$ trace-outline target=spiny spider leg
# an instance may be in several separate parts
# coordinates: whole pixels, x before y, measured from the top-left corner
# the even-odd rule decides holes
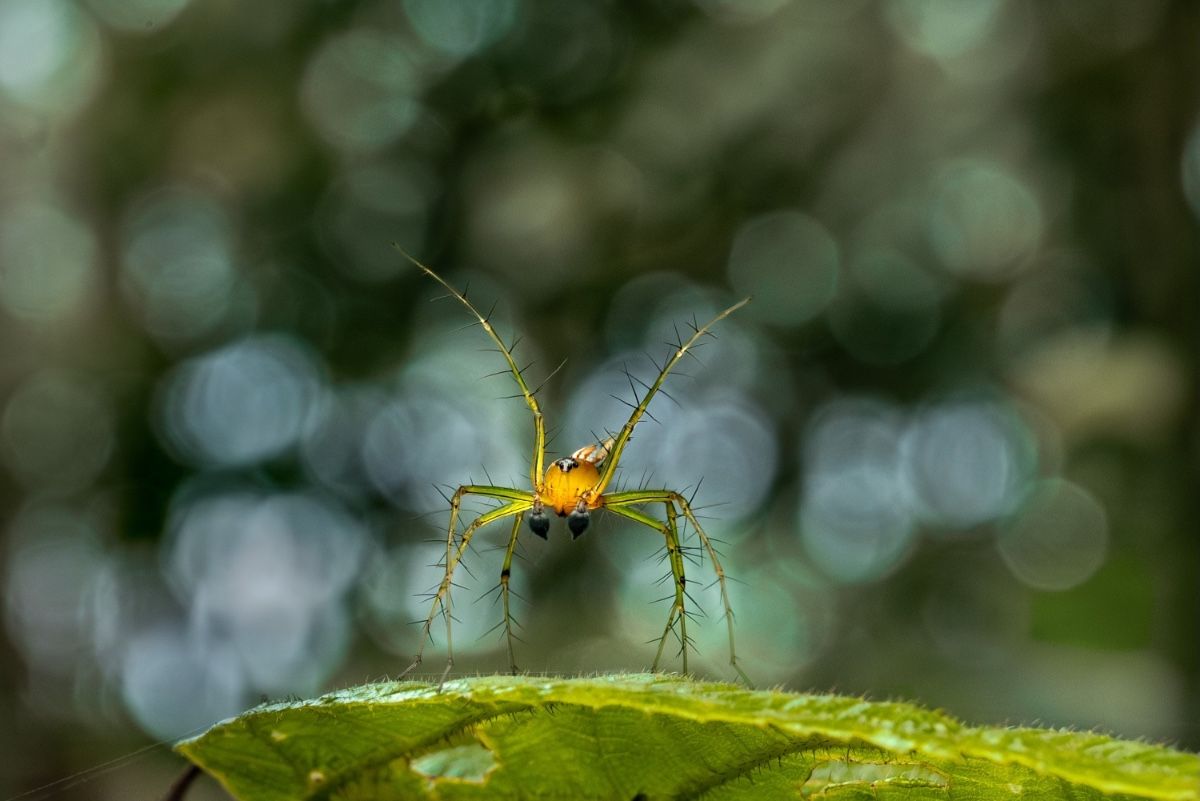
[[[521,394],[533,415],[535,430],[535,439],[530,468],[531,487],[540,488],[543,475],[546,437],[543,415],[534,393],[528,386],[511,350],[495,330],[487,316],[483,315],[468,299],[429,267],[408,253],[394,242],[393,247],[423,272],[439,283],[473,315],[478,323],[497,346],[518,386]]]
[[[625,492],[615,493],[605,496],[605,506],[611,511],[636,520],[629,512],[628,506],[659,502],[666,503],[669,509],[673,504],[679,508],[688,522],[692,525],[710,559],[718,584],[726,621],[729,646],[730,664],[747,686],[752,686],[752,682],[738,663],[736,653],[734,631],[734,615],[728,593],[726,576],[717,552],[710,539],[696,518],[689,502],[681,493],[669,490],[633,490]],[[655,524],[654,527],[658,528],[656,521],[644,515],[640,515]]]
[[[511,567],[518,540],[521,524],[524,517],[524,512],[517,514],[506,549],[500,576],[500,590],[504,618],[503,622],[511,671],[514,676],[519,672],[515,659],[513,642],[514,636],[512,629],[513,619],[510,612],[510,583]]]
[[[454,571],[470,543],[476,530],[494,521],[515,515],[519,515],[533,505],[533,494],[509,488],[477,485],[468,485],[459,488],[451,498],[451,511],[446,540],[447,551],[443,578],[434,594],[429,612],[421,630],[420,644],[411,664],[399,675],[401,680],[422,663],[424,647],[429,640],[432,623],[440,608],[446,625],[447,664],[439,682],[440,688],[453,665],[451,614],[451,588]],[[478,495],[511,501],[481,515],[465,529],[455,547],[457,522],[462,498],[466,495]]]
[[[599,479],[590,491],[589,498],[595,498],[603,494],[614,476],[619,460],[635,426],[646,411],[652,399],[662,387],[668,375],[675,366],[717,322],[722,320],[749,302],[750,298],[745,298],[722,312],[702,326],[695,327],[693,335],[685,342],[677,342],[675,351],[668,357],[655,381],[651,384],[633,410],[630,417],[616,437]]]
[[[652,672],[657,672],[668,637],[677,621],[680,627],[680,636],[682,659],[682,673],[688,674],[688,650],[689,642],[686,629],[687,619],[685,605],[686,578],[683,560],[680,552],[678,532],[674,507],[667,502],[667,518],[665,522],[657,520],[638,510],[620,505],[607,507],[611,512],[644,525],[663,534],[674,587],[674,598],[665,627],[659,641],[655,658],[651,668]]]

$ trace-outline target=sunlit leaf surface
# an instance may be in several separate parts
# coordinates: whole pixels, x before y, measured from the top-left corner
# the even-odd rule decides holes
[[[734,685],[696,682],[675,676],[637,674],[595,678],[481,677],[448,682],[442,691],[420,682],[381,683],[341,691],[314,700],[261,706],[178,745],[177,749],[217,779],[240,801],[283,801],[287,799],[707,799],[877,799],[895,796],[935,799],[1083,799],[1116,797],[1191,801],[1200,798],[1200,757],[1162,747],[1089,733],[1015,728],[972,728],[942,714],[908,704],[869,702],[859,698],[748,690]]]

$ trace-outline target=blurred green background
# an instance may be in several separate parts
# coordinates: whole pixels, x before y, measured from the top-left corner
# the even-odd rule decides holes
[[[973,721],[1087,726],[1200,748],[1200,541],[1197,536],[1200,157],[1200,5],[1188,0],[672,0],[569,2],[542,0],[0,0],[0,498],[4,633],[0,643],[0,798],[280,696],[310,694],[399,672],[413,650],[446,509],[437,487],[475,479],[524,486],[532,427],[499,358],[461,310],[390,247],[397,240],[490,308],[536,384],[567,357],[542,394],[556,453],[569,453],[626,418],[624,366],[646,380],[678,326],[753,294],[654,404],[622,461],[625,483],[695,489],[711,534],[724,540],[743,664],[759,684],[915,699]],[[547,543],[526,534],[515,575],[524,669],[559,672],[645,669],[667,611],[655,536],[607,518],[574,543],[559,523]],[[507,526],[482,534],[456,597],[458,670],[493,671],[507,667],[491,600]],[[161,752],[53,798],[155,797],[180,763]],[[700,675],[729,679],[720,610],[706,566],[694,565]],[[441,670],[441,630],[425,665]]]

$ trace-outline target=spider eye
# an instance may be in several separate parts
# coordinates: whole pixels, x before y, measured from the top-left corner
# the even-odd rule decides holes
[[[576,510],[569,513],[567,522],[573,538],[576,539],[586,531],[590,521],[590,515],[588,511],[584,510]]]
[[[529,518],[529,527],[534,534],[544,539],[548,539],[548,532],[550,525],[550,521],[547,515],[540,511],[532,513]]]

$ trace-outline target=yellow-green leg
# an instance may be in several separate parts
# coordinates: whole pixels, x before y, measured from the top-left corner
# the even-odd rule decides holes
[[[680,493],[669,490],[633,490],[605,496],[605,507],[612,511],[632,519],[637,519],[628,514],[628,507],[651,503],[664,503],[669,508],[676,505],[695,530],[711,562],[717,581],[724,610],[728,636],[730,664],[739,676],[750,687],[752,683],[737,661],[734,631],[734,615],[728,593],[726,576],[715,548],[696,518],[687,499]],[[653,523],[653,519],[639,513],[640,517]]]
[[[503,621],[511,672],[515,675],[520,671],[515,662],[512,625],[513,621],[510,611],[510,579],[512,563],[523,518],[523,512],[517,514],[506,549],[500,577],[500,594],[504,617]]]
[[[394,247],[413,264],[448,290],[470,313],[495,345],[507,364],[510,372],[518,386],[523,397],[534,418],[535,438],[533,453],[530,465],[530,482],[533,487],[538,487],[543,477],[546,440],[544,418],[536,398],[537,389],[531,390],[509,347],[495,330],[488,317],[481,313],[467,298],[432,269],[411,255],[397,244],[393,243]]]
[[[614,513],[647,526],[663,534],[674,587],[674,601],[669,612],[667,621],[659,641],[655,658],[651,670],[656,673],[662,658],[667,640],[674,626],[678,623],[681,647],[682,673],[688,673],[688,648],[690,644],[686,628],[686,611],[685,604],[686,578],[676,522],[676,513],[671,505],[667,504],[667,518],[665,522],[657,520],[635,509],[620,505],[606,507]]]
[[[508,488],[478,485],[467,485],[459,488],[451,498],[451,511],[446,540],[446,553],[443,578],[434,594],[429,613],[422,626],[420,644],[411,664],[401,673],[400,678],[408,675],[422,663],[424,647],[429,640],[433,621],[440,610],[446,624],[447,662],[439,684],[443,683],[453,664],[451,613],[451,591],[453,573],[476,531],[481,527],[497,520],[522,513],[532,505],[533,498],[532,494]],[[478,517],[465,529],[460,537],[456,537],[456,529],[462,498],[467,495],[477,495],[510,501]]]

